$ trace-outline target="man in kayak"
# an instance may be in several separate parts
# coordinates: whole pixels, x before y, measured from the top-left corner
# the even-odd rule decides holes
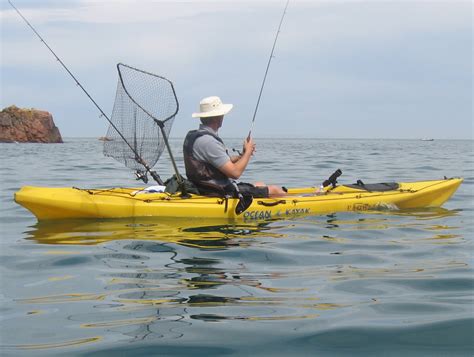
[[[254,185],[246,183],[237,183],[233,180],[239,179],[245,170],[254,152],[256,146],[252,138],[244,141],[242,154],[238,156],[230,156],[222,140],[218,135],[218,131],[222,124],[224,116],[231,111],[233,104],[223,104],[219,97],[211,96],[200,100],[200,111],[191,115],[195,118],[200,118],[201,122],[199,129],[190,131],[186,136],[183,147],[184,160],[187,178],[194,183],[202,194],[232,194],[237,190],[243,194],[249,194],[257,198],[273,196],[282,196],[287,193],[280,187],[272,185],[268,186],[260,182]]]

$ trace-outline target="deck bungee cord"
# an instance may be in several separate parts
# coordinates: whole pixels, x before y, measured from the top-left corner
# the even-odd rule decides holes
[[[323,192],[318,192],[316,187],[311,187],[303,188],[307,191],[312,190],[312,192],[306,192],[307,196],[301,196],[303,194],[298,192],[297,193],[289,191],[288,194],[289,199],[292,195],[296,196],[296,195],[303,197],[315,197],[335,195],[365,193],[377,193],[390,194],[395,192],[404,193],[414,193],[419,191],[426,190],[438,185],[442,184],[443,180],[432,180],[432,184],[424,186],[417,190],[411,189],[403,189],[398,187],[393,189],[383,190],[367,190],[362,187],[360,188],[354,187],[358,185],[344,185],[344,187],[354,189],[352,190],[345,190],[344,193],[331,191],[337,186],[334,185]],[[165,194],[169,197],[178,198],[176,197],[183,198],[164,191],[165,192],[157,192],[147,193],[143,191],[137,190],[137,188],[123,187],[119,187],[104,189],[93,189],[72,187],[72,189],[86,192],[92,195],[107,195],[121,197],[127,197],[139,200],[145,200],[145,198],[137,198],[138,193],[142,195],[159,194]],[[324,181],[324,183],[330,182],[329,183],[333,184],[334,176],[339,173],[336,171],[329,179]],[[195,195],[189,198],[200,199],[202,196]],[[389,185],[386,183],[382,183],[378,185]],[[451,180],[448,178],[444,178],[444,180]],[[159,198],[158,200],[163,200],[163,198]],[[275,200],[279,200],[279,198],[274,198]],[[431,181],[425,181],[428,183]]]
[[[393,190],[381,191],[369,191],[361,189],[347,190],[343,192],[331,192],[336,186],[329,188],[325,193],[318,193],[314,187],[315,192],[307,196],[303,196],[305,200],[297,199],[292,199],[290,195],[297,195],[290,192],[286,199],[276,198],[268,199],[267,201],[257,200],[257,205],[271,207],[290,202],[296,205],[301,202],[318,202],[323,196],[325,201],[342,200],[348,200],[347,195],[354,194],[371,194],[371,197],[385,197],[395,195],[402,193],[414,193],[426,190],[431,189],[435,186],[442,184],[443,181],[434,181],[431,185],[429,184],[417,190],[413,189],[406,189],[398,188]],[[165,192],[157,193],[165,196],[153,198],[146,197],[150,193],[143,193],[137,196],[135,188],[90,189],[73,187],[73,189],[86,192],[91,195],[123,198],[148,203],[167,201],[170,203],[179,203],[185,201],[186,203],[207,204],[221,204],[232,198],[213,197],[207,202],[202,201],[203,197],[194,195],[183,201],[181,196],[172,194]],[[343,187],[353,188],[353,185]],[[337,172],[332,175],[333,177]],[[312,200],[310,197],[314,197]]]

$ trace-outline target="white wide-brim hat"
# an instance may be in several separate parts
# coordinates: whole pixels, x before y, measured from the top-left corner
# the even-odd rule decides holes
[[[193,118],[204,118],[218,116],[225,115],[230,112],[233,107],[233,104],[223,104],[220,98],[216,96],[212,96],[204,98],[200,102],[200,112],[191,114]]]

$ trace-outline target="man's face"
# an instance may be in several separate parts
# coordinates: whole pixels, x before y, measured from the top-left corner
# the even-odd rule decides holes
[[[224,117],[224,115],[222,115],[218,117],[217,116],[216,120],[218,123],[218,124],[219,129],[222,125]]]
[[[222,116],[215,116],[211,118],[213,125],[218,129],[222,126],[224,115],[220,115]]]

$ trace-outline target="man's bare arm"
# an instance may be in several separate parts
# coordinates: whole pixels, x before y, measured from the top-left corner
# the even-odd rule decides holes
[[[232,179],[238,179],[242,174],[245,170],[252,155],[255,150],[255,145],[252,139],[248,140],[250,141],[244,143],[245,150],[242,156],[233,157],[218,169],[228,177]],[[234,163],[233,158],[238,158]]]

